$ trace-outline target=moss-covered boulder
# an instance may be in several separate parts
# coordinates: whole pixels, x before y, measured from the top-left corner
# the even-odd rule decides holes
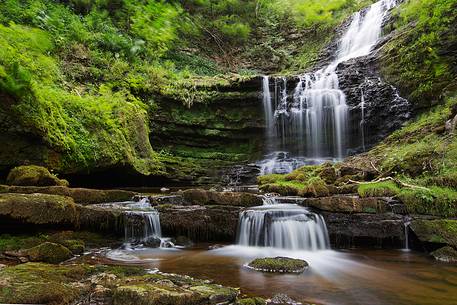
[[[37,225],[47,225],[74,226],[77,222],[77,215],[76,206],[74,202],[71,198],[57,195],[37,194],[16,194],[7,193],[3,194],[0,194],[0,217],[11,221],[22,222]]]
[[[88,268],[84,266],[78,266],[74,265],[68,266],[59,266],[40,263],[27,263],[0,269],[0,303],[44,304],[58,305],[69,304],[73,302],[88,291],[89,287],[85,285],[75,285],[74,283],[82,279],[87,276]]]
[[[441,248],[430,253],[436,260],[449,263],[457,263],[457,250],[449,246],[446,246]]]
[[[238,300],[237,301],[236,305],[265,305],[266,303],[265,299],[258,297],[254,297],[252,298],[245,298]]]
[[[45,242],[37,246],[21,251],[21,255],[26,256],[30,261],[35,262],[43,262],[55,264],[62,262],[69,259],[73,256],[71,251],[63,245],[49,242]]]
[[[427,244],[433,244],[448,245],[454,248],[457,248],[457,220],[443,219],[439,220],[413,220],[410,225],[410,227],[413,231],[419,240]]]
[[[262,198],[254,194],[241,192],[220,192],[201,189],[189,189],[182,192],[184,200],[192,204],[199,205],[226,205],[235,206],[250,207],[255,206],[262,205]]]
[[[277,257],[273,258],[258,258],[252,261],[247,266],[258,271],[278,273],[302,273],[308,267],[308,263],[305,261],[300,259],[296,259],[285,257]]]
[[[49,170],[43,167],[34,165],[26,165],[13,168],[9,173],[7,177],[7,184],[11,185],[24,186],[68,186],[68,181],[58,178],[54,175],[49,172]]]
[[[388,206],[387,201],[382,198],[372,197],[366,198],[362,198],[355,196],[340,195],[342,196],[334,196],[314,198],[307,198],[303,201],[302,205],[316,208],[320,210],[332,212],[355,213],[368,213],[372,214],[379,213],[383,213],[388,210]]]

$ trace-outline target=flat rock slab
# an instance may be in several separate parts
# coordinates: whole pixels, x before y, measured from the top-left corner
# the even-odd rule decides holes
[[[73,198],[74,202],[80,204],[85,205],[112,202],[117,202],[130,200],[138,193],[124,190],[102,190],[82,188],[73,188],[62,186],[45,186],[41,187],[37,186],[16,186],[0,185],[0,193],[12,193],[29,194],[36,193],[56,195],[65,196]]]

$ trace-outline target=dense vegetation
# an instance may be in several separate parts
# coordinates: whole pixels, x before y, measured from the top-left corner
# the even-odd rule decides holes
[[[331,29],[351,13],[371,1],[335,0],[325,2],[304,0],[298,1],[276,0],[254,1],[227,0],[221,1],[130,1],[114,0],[98,1],[4,0],[0,5],[0,90],[2,99],[3,122],[14,121],[21,126],[20,130],[40,139],[51,151],[33,153],[45,156],[40,162],[60,171],[76,171],[125,163],[141,174],[161,174],[164,170],[162,160],[171,161],[169,154],[159,154],[152,149],[149,137],[149,120],[156,106],[155,99],[165,96],[189,105],[196,102],[207,102],[218,97],[217,87],[226,85],[235,80],[251,76],[263,69],[273,71],[302,69],[310,66],[317,58],[318,52],[333,36]],[[8,164],[19,163],[12,151]],[[17,141],[17,137],[4,140]]]

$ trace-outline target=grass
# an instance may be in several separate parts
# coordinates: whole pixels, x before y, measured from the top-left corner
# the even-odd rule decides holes
[[[400,188],[396,184],[395,182],[391,181],[382,181],[384,182],[370,183],[363,183],[358,186],[358,193],[360,197],[391,197],[395,196],[400,192]]]

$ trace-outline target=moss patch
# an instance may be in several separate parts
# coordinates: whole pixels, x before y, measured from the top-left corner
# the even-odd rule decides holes
[[[370,183],[360,184],[358,187],[358,194],[362,197],[391,197],[395,196],[400,192],[400,188],[396,184],[395,182],[391,181],[382,181],[384,182]]]
[[[7,184],[13,185],[24,186],[55,186],[53,185],[62,186],[68,186],[68,181],[62,179],[58,179],[55,175],[51,174],[46,168],[39,166],[29,165],[27,166],[21,166],[13,168],[9,173],[7,179]]]

